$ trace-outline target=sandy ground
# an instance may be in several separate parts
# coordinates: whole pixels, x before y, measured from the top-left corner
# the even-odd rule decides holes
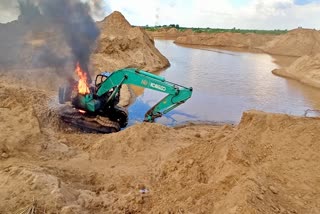
[[[315,87],[320,88],[320,54],[315,54],[317,55],[312,55],[308,56],[308,55],[301,57],[296,60],[291,64],[289,66],[278,69],[273,70],[272,72],[277,75],[294,79],[299,81],[305,84]]]
[[[154,38],[166,39],[170,39],[174,40],[181,36],[185,36],[194,34],[192,30],[190,29],[183,32],[178,31],[176,28],[160,28],[159,30],[155,31],[145,31],[149,34],[148,35]]]
[[[274,39],[277,36],[269,35],[264,35],[249,33],[251,34],[231,33],[214,33],[210,34],[206,33],[201,33],[197,34],[193,34],[178,37],[175,41],[175,43],[180,44],[199,45],[203,45],[216,47],[239,48],[249,50],[255,50],[259,47]]]
[[[307,29],[300,28],[289,31],[288,33],[278,36],[261,47],[260,47],[264,52],[275,55],[291,56],[295,57],[299,57],[307,55],[312,55],[320,52],[320,32],[312,29]]]
[[[139,123],[118,133],[106,135],[81,133],[71,129],[59,121],[56,112],[59,107],[56,93],[49,89],[38,89],[30,87],[22,87],[15,78],[3,74],[0,79],[0,129],[0,156],[0,213],[18,213],[34,206],[38,213],[320,213],[320,169],[319,165],[320,157],[319,139],[320,119],[296,117],[252,111],[244,113],[240,124],[236,126],[188,125],[171,128],[159,124]]]

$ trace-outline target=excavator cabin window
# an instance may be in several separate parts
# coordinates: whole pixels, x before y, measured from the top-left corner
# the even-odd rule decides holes
[[[95,85],[98,89],[104,81],[106,81],[111,74],[112,73],[106,72],[104,72],[96,76]]]

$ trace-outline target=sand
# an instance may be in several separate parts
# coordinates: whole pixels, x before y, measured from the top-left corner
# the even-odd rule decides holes
[[[155,31],[146,31],[148,35],[152,37],[152,38],[165,39],[174,40],[180,36],[190,34],[192,34],[192,30],[187,30],[187,32],[181,32],[179,31],[175,28],[160,28],[159,30]]]
[[[197,33],[199,34],[194,34],[182,36],[178,37],[175,41],[176,44],[193,45],[199,45],[210,46],[215,47],[238,48],[249,50],[255,50],[269,41],[273,40],[277,36],[269,35],[263,35],[250,33],[246,34],[236,33]]]
[[[320,88],[320,54],[315,54],[317,55],[311,55],[309,56],[307,55],[299,58],[290,65],[287,67],[285,67],[278,69],[273,70],[272,72],[277,75],[294,79],[299,81],[305,84],[315,87]]]
[[[59,108],[57,93],[57,86],[65,80],[51,68],[24,68],[19,66],[0,67],[0,213],[21,213],[30,209],[35,209],[37,213],[87,214],[92,213],[253,213],[320,213],[320,154],[319,139],[320,119],[250,111],[244,113],[240,122],[237,126],[226,125],[222,126],[190,124],[178,127],[168,127],[155,123],[138,123],[120,132],[106,135],[83,133],[69,127],[58,119],[57,112]],[[146,35],[143,40],[148,47],[153,41]],[[115,37],[111,47],[124,43]],[[131,58],[119,57],[119,65],[126,59],[131,63]],[[133,32],[141,32],[145,35],[138,27]],[[122,20],[120,13],[115,16]],[[122,99],[131,97],[122,95]],[[129,25],[122,22],[125,28]]]
[[[320,32],[315,30],[307,29],[295,29],[284,35],[267,44],[267,45],[262,48],[268,53],[280,55],[294,56],[296,58],[292,63],[272,71],[273,74],[285,77],[294,79],[303,83],[307,85],[315,87],[320,88],[320,54]]]
[[[312,29],[307,29],[300,28],[289,31],[288,33],[279,36],[274,39],[260,48],[265,52],[270,54],[279,55],[299,57],[306,55],[310,55],[315,54],[320,52],[320,32]]]
[[[319,139],[320,119],[297,117],[253,111],[245,112],[238,126],[189,125],[171,128],[155,123],[138,123],[118,133],[106,135],[81,133],[69,128],[57,118],[56,111],[59,107],[56,95],[49,91],[32,88],[23,88],[10,84],[2,77],[0,83],[0,116],[1,120],[0,145],[0,207],[1,213],[18,213],[32,206],[40,213],[213,213],[316,213],[320,211],[319,167],[320,155]]]
[[[127,67],[135,67],[152,72],[158,71],[167,67],[170,65],[169,61],[155,48],[153,39],[140,27],[132,27],[122,14],[116,11],[111,14],[98,24],[102,32],[99,39],[95,53],[92,56],[92,62],[97,73],[104,71],[111,71]]]

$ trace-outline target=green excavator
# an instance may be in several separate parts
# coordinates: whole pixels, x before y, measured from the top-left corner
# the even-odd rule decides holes
[[[144,121],[149,122],[154,122],[156,118],[158,118],[172,110],[185,102],[191,97],[193,89],[176,84],[165,80],[165,78],[145,71],[133,68],[126,68],[111,72],[104,72],[96,76],[95,83],[86,93],[79,93],[76,86],[77,82],[59,88],[59,104],[67,104],[59,112],[62,120],[76,127],[88,132],[107,133],[116,132],[127,126],[128,122],[128,113],[125,108],[118,106],[120,98],[120,92],[121,86],[125,84],[137,86],[150,89],[168,94],[150,109],[146,112]]]

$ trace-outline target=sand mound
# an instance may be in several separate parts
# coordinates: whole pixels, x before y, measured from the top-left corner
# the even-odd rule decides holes
[[[187,30],[182,32],[181,34],[184,35],[191,35],[195,33],[190,29]]]
[[[292,78],[309,85],[316,87],[320,87],[320,54],[315,54],[317,55],[308,56],[304,56],[299,58],[287,68],[276,69],[272,71],[274,74],[286,77]]]
[[[272,54],[290,56],[294,56],[299,57],[301,56],[315,54],[320,52],[320,32],[316,30],[308,29],[296,29],[288,32],[288,33],[281,35],[277,37],[272,41],[260,48],[267,53]]]
[[[109,70],[114,70],[130,66],[131,67],[136,67],[151,71],[157,71],[170,65],[169,62],[155,47],[153,41],[142,28],[136,27],[132,27],[120,12],[114,12],[99,23],[102,33],[95,52],[92,57],[93,64],[97,72]]]
[[[173,40],[180,36],[180,35],[184,35],[178,29],[174,28],[173,28],[164,27],[160,28],[155,31],[146,31],[148,35],[152,37],[153,38],[172,39]]]
[[[39,136],[35,138],[29,138],[29,142],[15,149],[16,153],[1,157],[0,166],[0,182],[1,192],[0,209],[6,213],[15,212],[33,204],[39,211],[65,213],[216,213],[317,213],[320,209],[319,193],[320,153],[318,144],[320,123],[320,119],[295,117],[251,111],[244,114],[238,127],[227,126],[219,127],[203,125],[170,128],[157,124],[144,123],[135,125],[121,132],[108,135],[77,133],[69,133],[57,131],[39,133],[39,123],[35,122],[34,134]],[[8,110],[8,120],[17,117],[11,114],[16,109]],[[20,127],[29,126],[22,121]],[[32,142],[37,142],[32,149]],[[12,123],[6,122],[8,126]]]
[[[237,128],[225,127],[203,138],[199,138],[198,142],[176,153],[171,160],[164,165],[159,182],[154,187],[151,212],[166,212],[176,213],[180,212],[193,213],[302,213],[319,212],[319,183],[318,176],[320,169],[318,162],[320,158],[318,142],[319,137],[320,119],[290,117],[285,115],[269,114],[258,112],[248,112],[243,115],[241,122]]]
[[[171,28],[167,30],[167,33],[170,34],[177,34],[180,32],[175,28]]]
[[[174,42],[178,44],[193,45],[201,45],[208,46],[223,47],[234,48],[255,49],[258,47],[275,38],[275,36],[271,35],[250,34],[230,33],[214,33],[210,34],[205,33],[197,34],[182,36],[178,37]]]

